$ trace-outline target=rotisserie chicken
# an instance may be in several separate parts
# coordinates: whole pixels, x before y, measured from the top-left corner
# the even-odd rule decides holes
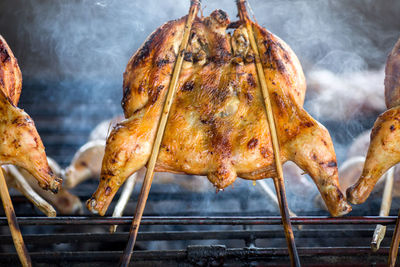
[[[56,193],[61,184],[61,179],[55,176],[51,170],[48,164],[43,144],[32,119],[22,110],[16,107],[20,96],[22,77],[17,61],[4,39],[0,35],[0,132],[0,165],[5,164],[11,164],[19,166],[30,172],[38,181],[40,186],[44,189],[48,189]]]
[[[385,72],[386,72],[385,81],[385,99],[388,110],[379,116],[374,125],[371,134],[371,140],[363,170],[362,174],[356,183],[352,187],[348,188],[347,193],[350,202],[357,204],[363,203],[367,199],[375,185],[382,175],[390,168],[400,161],[400,148],[399,144],[400,140],[400,55],[400,39],[399,39],[388,57]]]
[[[186,51],[176,93],[157,160],[156,171],[204,175],[219,189],[225,188],[233,183],[237,177],[254,180],[276,176],[272,145],[262,96],[254,62],[254,53],[250,47],[247,32],[244,25],[239,25],[231,36],[226,31],[230,21],[225,11],[216,10],[208,17],[195,19]],[[115,127],[108,138],[102,168],[100,184],[87,205],[91,211],[104,215],[115,194],[128,176],[146,165],[150,155],[172,71],[182,37],[186,16],[178,20],[168,22],[155,31],[129,61],[124,77],[124,93],[122,104],[126,119]],[[282,162],[293,161],[313,178],[331,214],[336,217],[348,213],[351,209],[340,190],[338,182],[336,157],[330,136],[327,130],[315,120],[302,108],[306,87],[305,79],[299,61],[288,45],[276,36],[254,23],[253,25],[270,94],[279,138]]]

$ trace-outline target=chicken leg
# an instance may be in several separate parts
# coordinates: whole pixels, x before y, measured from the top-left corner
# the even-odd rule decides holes
[[[388,57],[386,66],[385,87],[385,96],[386,104],[389,109],[378,117],[373,127],[371,134],[371,140],[363,171],[358,181],[351,187],[347,189],[347,195],[350,202],[354,204],[358,204],[362,203],[367,199],[377,182],[385,172],[400,161],[400,148],[399,144],[400,138],[400,39],[399,39]]]

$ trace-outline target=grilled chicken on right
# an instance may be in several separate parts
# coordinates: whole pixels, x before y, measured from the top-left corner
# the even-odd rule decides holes
[[[348,188],[347,193],[348,200],[354,204],[358,204],[362,203],[367,199],[375,185],[382,175],[390,168],[400,161],[400,148],[399,144],[400,140],[400,39],[399,39],[388,57],[386,66],[385,87],[385,99],[388,110],[379,116],[374,125],[371,134],[371,141],[361,177],[352,187]]]

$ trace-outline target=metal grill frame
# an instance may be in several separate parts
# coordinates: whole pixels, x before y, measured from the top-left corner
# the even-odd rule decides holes
[[[256,240],[261,238],[282,237],[284,233],[274,230],[245,230],[213,231],[183,231],[139,232],[138,241],[144,241],[163,240],[167,241],[176,240],[241,239],[246,242],[246,247],[236,248],[228,248],[223,245],[197,246],[189,246],[185,249],[173,250],[158,250],[134,251],[132,262],[136,266],[152,266],[156,265],[169,266],[233,266],[280,265],[284,266],[289,263],[288,252],[286,248],[266,248],[254,246]],[[367,246],[341,247],[299,247],[298,250],[303,266],[349,265],[354,266],[376,265],[374,266],[385,265],[389,249],[388,247],[381,247],[375,254]],[[295,235],[311,236],[316,233],[323,239],[324,232],[337,231],[351,239],[354,235],[372,236],[370,230],[354,229],[354,225],[374,225],[379,224],[391,226],[396,223],[397,216],[352,216],[337,218],[322,216],[302,216],[291,218],[293,225],[324,225],[351,226],[353,230],[348,231],[339,229],[329,230],[306,230],[296,231]],[[281,225],[281,218],[276,216],[152,216],[143,216],[142,225],[240,225],[244,226],[257,225]],[[32,259],[35,264],[42,266],[61,265],[65,264],[69,266],[98,266],[106,262],[117,264],[122,251],[114,251],[79,251],[57,252],[31,252]],[[132,216],[116,217],[107,217],[67,216],[51,218],[43,217],[19,217],[18,221],[21,226],[38,226],[107,225],[131,225]],[[101,242],[106,237],[108,242],[125,241],[128,236],[128,232],[119,232],[112,234],[81,233],[65,234],[41,234],[23,235],[28,245],[32,242],[37,244],[48,243]],[[0,265],[18,264],[18,259],[16,253],[0,253]],[[1,235],[0,240],[5,244],[12,244],[11,235]],[[6,217],[0,217],[0,226],[7,226]],[[393,230],[389,230],[386,238],[390,238]]]

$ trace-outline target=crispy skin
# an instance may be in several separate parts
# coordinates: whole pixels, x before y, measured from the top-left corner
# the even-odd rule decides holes
[[[44,189],[48,189],[56,193],[61,185],[61,179],[55,176],[52,172],[48,164],[43,144],[32,120],[24,111],[16,107],[19,97],[21,89],[21,73],[16,60],[14,56],[4,40],[0,37],[0,132],[0,165],[5,164],[11,164],[19,166],[29,171],[38,181],[40,186]]]
[[[189,46],[178,84],[178,88],[166,128],[155,171],[204,175],[218,188],[224,188],[233,183],[237,176],[253,180],[276,176],[272,148],[263,101],[254,62],[254,55],[250,48],[247,34],[242,25],[235,31],[232,37],[225,32],[229,21],[225,12],[217,10],[208,17],[194,22]],[[125,90],[123,105],[127,119],[114,128],[107,141],[99,187],[88,202],[88,208],[103,215],[116,192],[128,176],[145,165],[148,161],[169,80],[173,62],[164,64],[154,64],[156,54],[161,59],[179,43],[182,35],[184,18],[177,21],[168,23],[160,28],[177,32],[173,36],[169,33],[165,35],[158,34],[150,38],[151,43],[146,43],[132,58],[128,64],[124,82]],[[306,86],[303,72],[296,56],[284,42],[258,25],[254,24],[266,77],[276,119],[280,144],[282,161],[292,160],[313,177],[332,215],[337,216],[345,214],[351,210],[339,188],[337,174],[336,158],[328,131],[302,109]],[[138,60],[148,48],[152,52],[146,57]],[[141,84],[146,85],[142,90]]]
[[[57,192],[61,184],[61,179],[55,176],[48,165],[44,147],[33,121],[24,111],[11,104],[9,100],[1,90],[0,92],[0,165],[5,164],[11,164],[19,166],[27,170],[38,180],[39,184],[42,188]]]
[[[374,125],[371,134],[371,140],[368,151],[362,174],[356,183],[351,187],[347,189],[347,196],[350,202],[354,204],[361,204],[366,200],[372,191],[375,185],[385,172],[400,161],[400,147],[398,143],[400,139],[400,106],[396,106],[388,110],[379,116]]]
[[[398,143],[400,139],[400,39],[398,40],[388,57],[386,66],[385,87],[385,96],[386,104],[389,109],[379,116],[374,125],[370,137],[371,141],[362,173],[359,179],[354,185],[347,189],[348,200],[354,204],[364,203],[372,191],[375,185],[385,172],[400,161],[400,147]]]
[[[2,36],[0,34],[0,90],[4,92],[15,106],[17,105],[20,96],[22,85],[22,76],[17,61],[8,45]]]

